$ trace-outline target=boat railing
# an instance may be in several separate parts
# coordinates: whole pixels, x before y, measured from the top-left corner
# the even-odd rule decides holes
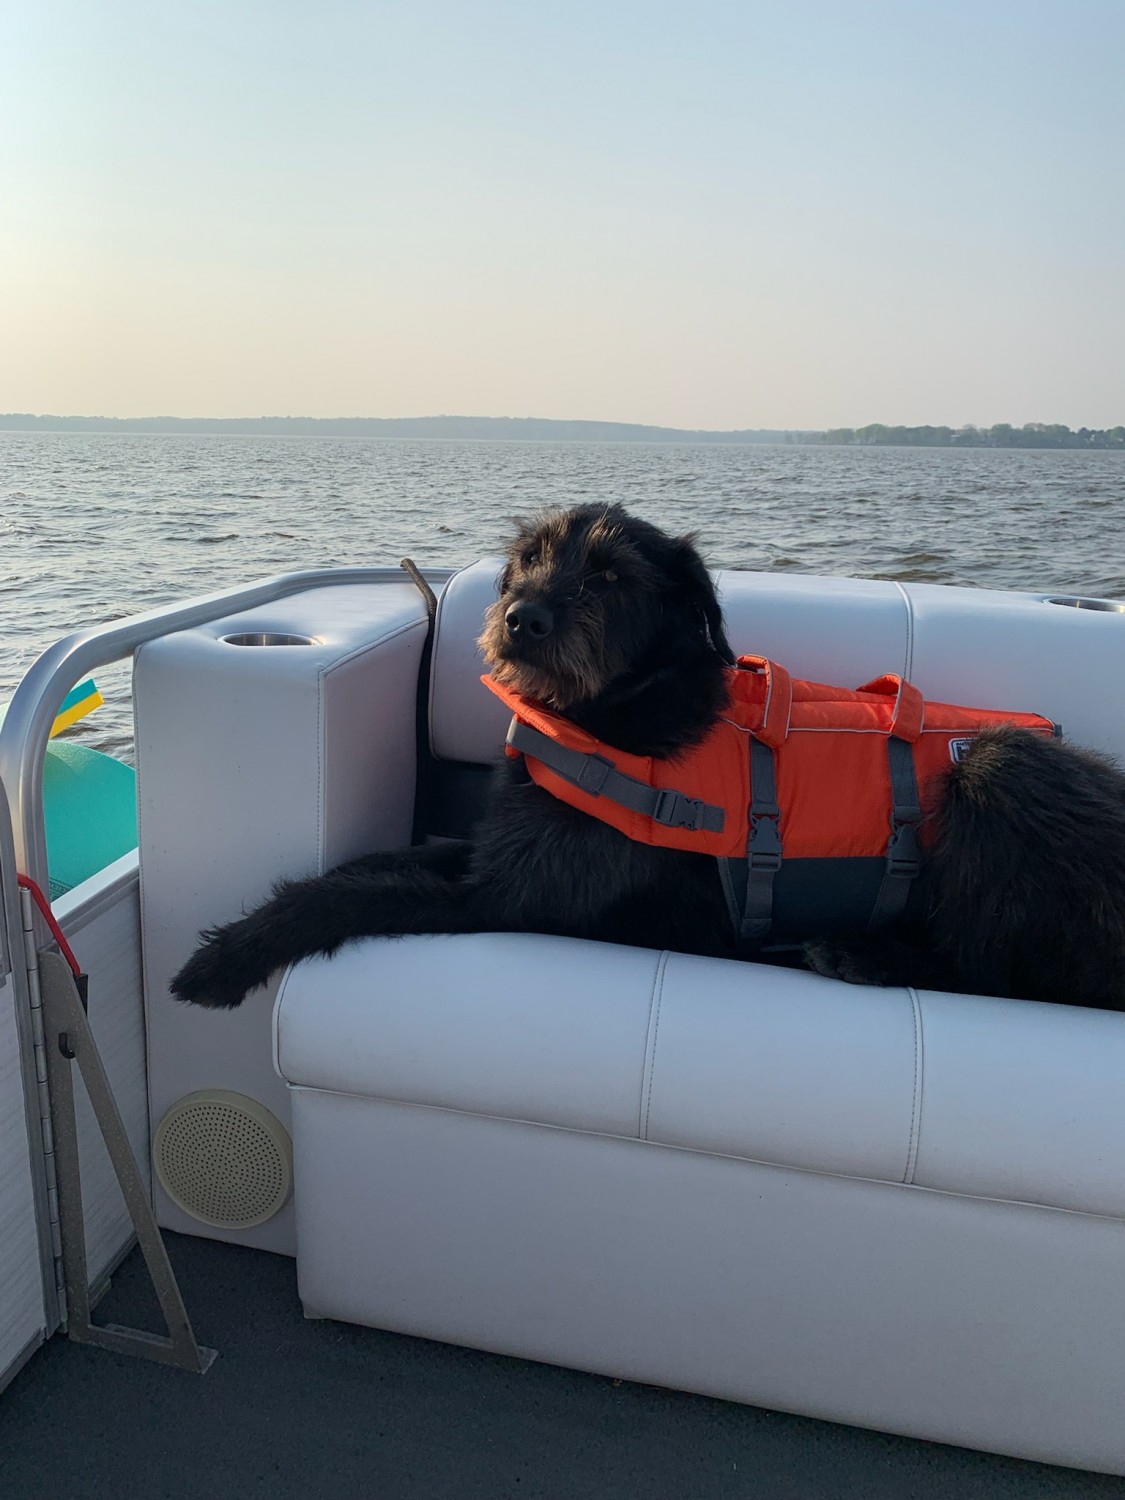
[[[0,780],[10,797],[17,868],[46,890],[48,877],[42,786],[44,763],[52,725],[69,690],[91,671],[132,655],[144,643],[173,632],[197,627],[229,614],[238,613],[317,588],[401,582],[408,576],[398,567],[359,567],[295,571],[72,633],[51,645],[33,664],[19,684],[0,726]],[[421,571],[431,586],[439,587],[452,575],[453,569],[427,568]]]

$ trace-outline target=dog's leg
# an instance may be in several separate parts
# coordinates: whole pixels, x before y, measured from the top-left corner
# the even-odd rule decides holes
[[[468,930],[467,900],[472,887],[460,879],[468,865],[468,845],[451,843],[379,853],[353,861],[319,877],[279,883],[272,898],[246,917],[203,933],[201,945],[170,983],[175,998],[213,1008],[234,1008],[248,992],[266,983],[273,972],[300,958],[314,954],[331,954],[347,940],[361,936]]]
[[[912,943],[895,933],[877,931],[840,939],[824,938],[806,942],[802,948],[805,966],[817,974],[851,983],[887,987],[904,987],[947,990],[957,988],[957,977],[951,965],[938,953]]]

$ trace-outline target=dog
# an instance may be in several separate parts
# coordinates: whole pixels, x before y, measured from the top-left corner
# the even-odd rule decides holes
[[[982,731],[933,794],[921,873],[908,912],[878,932],[805,932],[793,950],[754,955],[856,983],[902,985],[1125,1009],[1125,775],[1105,757],[1009,726]],[[207,1007],[233,1007],[288,963],[365,936],[494,931],[536,932],[712,956],[741,957],[715,858],[638,842],[530,782],[521,759],[505,758],[495,768],[488,806],[471,840],[376,853],[311,879],[281,882],[265,904],[240,919],[200,934],[201,944],[171,983],[175,998]],[[495,681],[552,709],[620,752],[671,761],[706,738],[726,707],[732,654],[712,580],[691,536],[674,537],[614,504],[586,504],[519,522],[479,641]]]

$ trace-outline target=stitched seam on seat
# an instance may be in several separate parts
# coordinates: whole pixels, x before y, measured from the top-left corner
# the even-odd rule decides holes
[[[904,667],[901,676],[910,681],[913,668],[914,636],[915,617],[912,598],[902,584],[896,581],[895,585],[905,605],[906,611],[906,649]]]
[[[648,1082],[643,1101],[644,1114],[643,1122],[639,1122],[639,1130],[642,1139],[648,1140],[648,1134],[660,1017],[661,1013],[664,977],[670,953],[665,950],[660,956],[654,980],[653,996],[650,1002],[650,1010],[651,1046],[646,1046],[646,1060],[648,1071]]]
[[[370,652],[378,650],[404,635],[428,626],[428,621],[425,616],[396,625],[374,639],[366,639],[346,654],[323,664],[320,669],[320,676],[328,677],[339,668],[345,667]]]
[[[283,1069],[281,1061],[282,1041],[282,1003],[292,971],[292,964],[285,969],[274,1002],[272,1022],[273,1040],[273,1058],[274,1070],[278,1077],[284,1080],[289,1087],[293,1087]]]
[[[913,1184],[917,1161],[920,1132],[923,1074],[923,1031],[921,1005],[916,991],[909,986],[907,992],[911,999],[914,1030],[914,1074],[912,1094],[912,1112],[906,1165],[902,1180],[904,1184]]]

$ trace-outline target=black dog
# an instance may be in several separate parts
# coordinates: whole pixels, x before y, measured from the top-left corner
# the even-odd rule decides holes
[[[819,972],[857,982],[904,984],[1125,1009],[1125,775],[1095,755],[1007,727],[984,732],[946,777],[911,918],[877,933],[826,937],[810,931],[798,959]],[[497,767],[490,804],[471,844],[443,844],[375,854],[310,880],[280,883],[272,899],[248,916],[211,932],[171,984],[174,996],[203,1005],[229,1008],[287,963],[362,936],[491,931],[541,932],[708,955],[736,956],[735,940],[715,858],[637,843],[529,783],[520,761],[506,760]],[[586,505],[520,525],[480,640],[495,679],[563,713],[599,739],[628,753],[665,759],[701,741],[727,704],[725,671],[733,659],[709,575],[690,538],[674,539],[616,506]]]

